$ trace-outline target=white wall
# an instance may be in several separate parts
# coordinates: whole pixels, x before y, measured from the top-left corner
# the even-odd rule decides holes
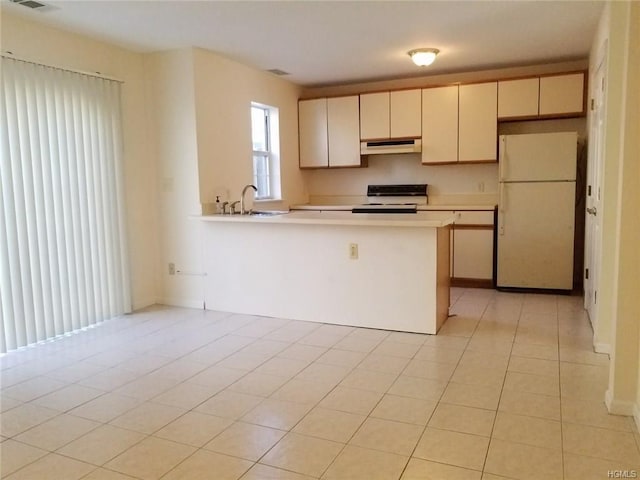
[[[286,206],[292,203],[299,203],[306,199],[301,175],[298,165],[298,143],[297,102],[300,92],[299,87],[275,75],[246,66],[209,51],[194,48],[194,84],[195,88],[200,200],[204,204],[214,202],[217,194],[223,200],[235,201],[239,199],[243,186],[253,182],[250,107],[252,101],[278,108],[280,129],[280,170],[283,202],[272,203],[272,207]]]
[[[157,252],[157,221],[155,207],[155,182],[148,180],[155,177],[156,166],[149,147],[149,132],[146,112],[143,59],[141,55],[99,41],[46,26],[1,10],[1,42],[3,52],[10,51],[18,58],[86,72],[98,72],[124,81],[122,88],[122,108],[124,151],[124,171],[126,192],[128,237],[132,287],[133,308],[140,308],[155,302],[157,294],[156,276]]]
[[[196,128],[193,52],[190,48],[148,55],[144,61],[147,78],[147,97],[150,108],[149,121],[153,128],[154,136],[153,146],[157,165],[157,175],[146,180],[158,184],[158,198],[157,205],[159,221],[157,238],[160,245],[159,257],[160,287],[159,302],[167,304],[203,308],[202,279],[198,274],[202,272],[202,251],[199,222],[190,218],[201,213],[198,191],[198,158]],[[169,275],[168,263],[175,264],[177,271],[175,275]]]
[[[602,187],[602,224],[601,267],[598,287],[598,319],[594,342],[610,345],[611,355],[609,385],[605,400],[610,413],[635,415],[636,423],[640,425],[640,334],[638,320],[640,316],[640,298],[638,294],[638,278],[640,274],[640,219],[637,212],[640,201],[640,165],[637,160],[640,153],[640,100],[638,86],[640,79],[640,3],[621,1],[606,3],[591,51],[590,61],[594,73],[604,51],[607,56],[605,91],[606,104],[604,146],[604,167]]]
[[[636,2],[612,2],[610,6],[608,76],[605,151],[603,204],[604,208],[602,254],[602,268],[598,290],[601,303],[597,318],[611,318],[611,357],[609,387],[605,399],[610,412],[636,415],[636,422],[640,423],[639,373],[640,299],[638,295],[638,280],[640,273],[640,219],[638,213],[640,202],[640,166],[638,159],[640,152],[640,97],[638,89],[640,78],[640,5]],[[602,298],[603,291],[607,294]]]
[[[167,304],[202,308],[204,300],[203,253],[208,246],[203,243],[202,232],[203,224],[196,217],[214,201],[217,194],[223,202],[238,200],[243,186],[252,182],[252,169],[250,105],[253,101],[277,107],[280,113],[281,174],[283,202],[271,202],[274,207],[306,201],[298,165],[297,112],[298,87],[273,75],[242,65],[209,51],[190,48],[147,55],[146,65],[148,98],[151,112],[150,119],[155,131],[154,143],[158,166],[159,239],[161,244],[159,267],[161,283],[160,301]],[[169,275],[169,263],[175,264],[176,275]]]

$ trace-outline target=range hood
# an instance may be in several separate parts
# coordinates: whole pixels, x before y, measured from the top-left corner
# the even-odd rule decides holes
[[[385,140],[367,141],[361,142],[361,155],[382,154],[416,153],[422,152],[421,151],[422,144],[421,139],[394,139],[389,140]]]

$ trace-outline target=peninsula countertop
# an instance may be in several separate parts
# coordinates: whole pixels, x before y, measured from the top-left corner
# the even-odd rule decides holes
[[[463,205],[459,204],[453,205],[446,205],[430,204],[428,205],[417,205],[417,211],[424,211],[490,211],[494,210],[495,205]],[[341,205],[325,204],[304,204],[300,205],[295,205],[291,206],[291,211],[351,211],[351,209],[358,205],[345,204]]]
[[[302,210],[263,215],[209,215],[195,216],[193,217],[209,222],[240,223],[269,224],[299,224],[364,226],[441,228],[454,223],[457,217],[446,212],[430,211],[421,211],[416,213],[402,214],[394,214],[352,213],[348,211],[334,211]]]

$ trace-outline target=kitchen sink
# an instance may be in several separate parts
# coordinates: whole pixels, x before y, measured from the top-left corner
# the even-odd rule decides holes
[[[253,211],[249,214],[252,216],[259,217],[267,217],[286,214],[290,212],[286,211]]]

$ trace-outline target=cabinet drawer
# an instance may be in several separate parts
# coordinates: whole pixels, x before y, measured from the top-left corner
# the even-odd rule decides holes
[[[456,225],[487,225],[492,226],[494,223],[494,211],[458,211],[458,220],[456,221]]]

